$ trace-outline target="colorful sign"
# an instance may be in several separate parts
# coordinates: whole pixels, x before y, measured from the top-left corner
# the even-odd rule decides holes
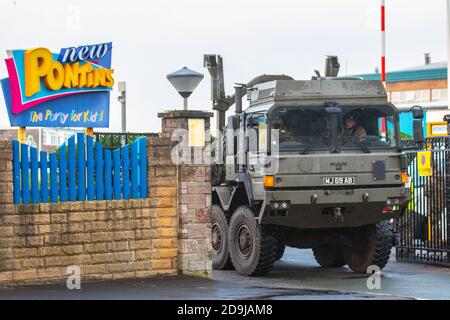
[[[448,135],[447,130],[447,123],[445,122],[430,122],[428,123],[427,124],[427,136],[430,137],[446,136]]]
[[[429,151],[423,151],[417,153],[418,168],[419,176],[424,177],[428,177],[432,175],[431,158],[431,152]]]
[[[114,85],[113,72],[111,68],[111,62],[112,42],[103,44],[66,48],[62,49],[58,55],[45,48],[38,48],[27,50],[17,50],[9,51],[6,63],[9,78],[1,80],[1,84],[11,125],[21,127],[109,127],[109,115],[110,93]]]

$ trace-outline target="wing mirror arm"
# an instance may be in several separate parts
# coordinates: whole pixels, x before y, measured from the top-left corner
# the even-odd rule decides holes
[[[410,111],[412,111],[414,120],[413,121],[413,133],[414,141],[418,148],[422,149],[424,143],[423,124],[424,112],[422,107],[417,105],[411,108]]]

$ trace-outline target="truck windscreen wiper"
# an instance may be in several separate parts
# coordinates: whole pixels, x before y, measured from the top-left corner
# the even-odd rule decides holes
[[[367,146],[367,145],[364,144],[364,142],[359,142],[358,145],[364,153],[370,153],[370,151]]]
[[[313,142],[319,143],[316,141],[311,141],[310,143],[306,145],[306,147],[299,153],[303,155],[306,154],[309,150],[310,152],[312,145],[315,143]],[[320,139],[326,139],[327,134],[327,130],[322,130],[320,133]]]
[[[302,155],[306,154],[309,150],[310,151],[311,148],[313,143],[311,142],[299,153]]]

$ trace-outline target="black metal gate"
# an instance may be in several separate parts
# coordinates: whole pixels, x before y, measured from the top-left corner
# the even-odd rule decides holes
[[[413,150],[407,148],[414,143],[408,140],[403,141],[403,146],[405,147],[408,161],[408,172],[410,179],[411,200],[406,213],[396,221],[397,240],[396,255],[398,260],[412,262],[445,265],[450,267],[450,213],[448,209],[450,204],[450,179],[447,175],[450,171],[450,162],[449,137],[439,137],[435,138],[427,138],[423,150]],[[431,176],[420,176],[419,171],[419,161],[423,161],[421,151],[431,151]]]

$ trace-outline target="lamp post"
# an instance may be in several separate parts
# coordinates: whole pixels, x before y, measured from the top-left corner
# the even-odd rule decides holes
[[[118,90],[120,94],[118,98],[118,100],[121,104],[121,129],[122,133],[126,133],[126,83],[125,81],[122,81],[118,82]]]
[[[203,79],[204,75],[195,71],[191,70],[184,66],[183,68],[167,75],[167,78],[172,85],[183,98],[183,109],[187,110],[188,103],[187,100],[188,98]]]

